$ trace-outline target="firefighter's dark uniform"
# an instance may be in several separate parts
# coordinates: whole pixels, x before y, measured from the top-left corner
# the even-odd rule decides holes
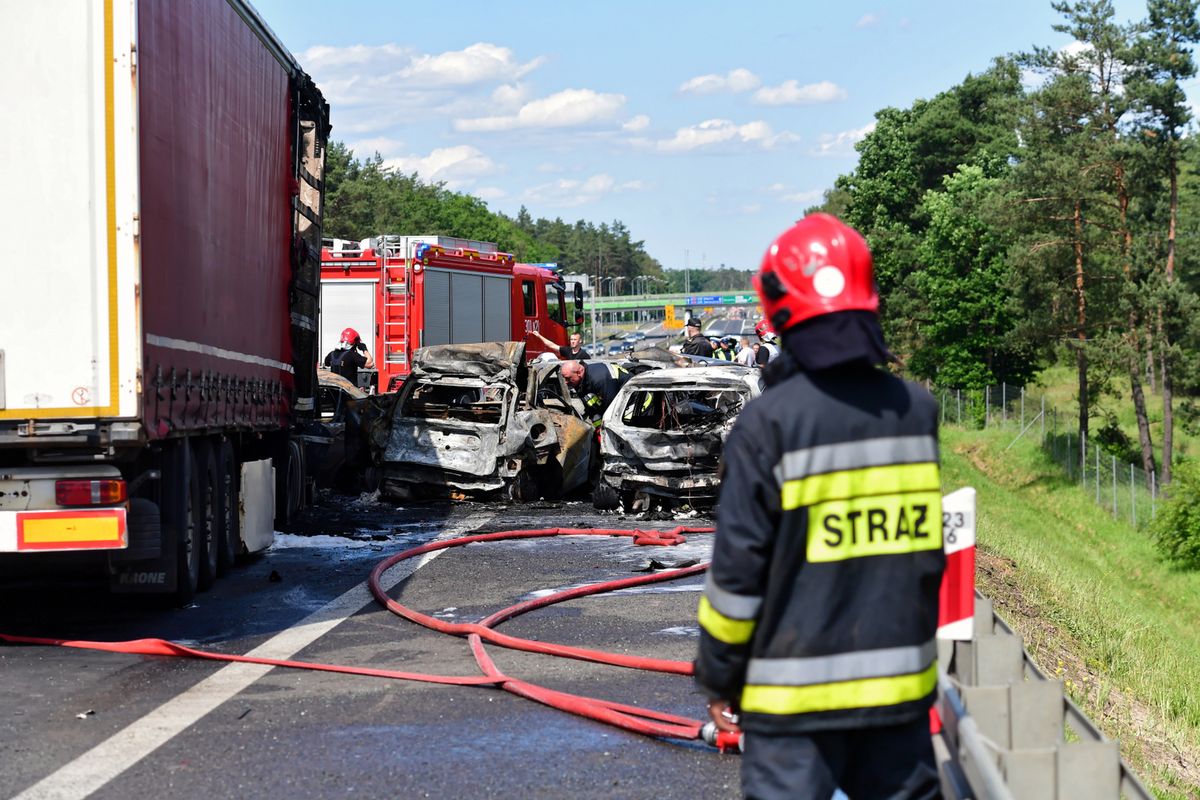
[[[774,383],[740,415],[724,447],[723,479],[713,557],[699,611],[701,634],[696,681],[710,697],[730,700],[740,712],[745,739],[742,787],[749,798],[829,797],[838,785],[852,798],[939,796],[928,733],[928,710],[935,696],[938,590],[944,565],[936,404],[927,392],[861,360],[815,371],[800,368],[789,352],[770,376]]]
[[[601,362],[585,363],[585,373],[578,390],[579,395],[583,400],[589,416],[596,422],[602,415],[615,398],[619,390],[631,376],[627,371],[617,365]]]

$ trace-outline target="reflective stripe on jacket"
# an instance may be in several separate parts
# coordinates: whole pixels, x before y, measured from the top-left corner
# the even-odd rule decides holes
[[[770,388],[743,411],[726,441],[714,556],[698,612],[702,634],[696,669],[697,682],[707,694],[739,703],[744,729],[763,732],[800,732],[908,722],[927,711],[935,692],[937,597],[944,562],[935,402],[924,390],[874,368],[855,366],[811,374],[797,372]]]

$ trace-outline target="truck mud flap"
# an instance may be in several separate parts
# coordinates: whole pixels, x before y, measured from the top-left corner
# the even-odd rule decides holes
[[[128,546],[126,550],[113,553],[109,559],[109,588],[113,594],[155,594],[175,592],[177,582],[176,553],[178,545],[173,536],[164,541],[158,505],[148,500],[138,498],[131,501],[128,531]]]

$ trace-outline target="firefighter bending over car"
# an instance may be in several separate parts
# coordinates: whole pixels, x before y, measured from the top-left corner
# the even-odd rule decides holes
[[[561,367],[561,373],[573,391],[582,399],[589,418],[598,425],[605,411],[615,398],[619,390],[631,376],[626,370],[614,364],[603,362],[593,362],[585,363],[575,360],[566,360]]]
[[[783,353],[766,368],[767,390],[743,410],[727,439],[713,556],[698,614],[702,632],[695,672],[697,684],[709,696],[709,714],[720,730],[743,730],[742,789],[749,798],[830,798],[838,786],[851,798],[934,798],[940,795],[927,714],[935,698],[938,592],[944,566],[936,404],[928,392],[878,367],[892,359],[881,334],[870,252],[861,235],[832,216],[813,213],[779,236],[767,251],[754,282],[770,324],[782,339]]]

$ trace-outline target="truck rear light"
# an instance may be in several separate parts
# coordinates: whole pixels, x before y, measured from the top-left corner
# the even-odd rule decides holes
[[[124,502],[127,498],[127,488],[124,480],[116,479],[103,479],[99,480],[56,480],[56,503],[61,506],[87,506],[110,505]]]

